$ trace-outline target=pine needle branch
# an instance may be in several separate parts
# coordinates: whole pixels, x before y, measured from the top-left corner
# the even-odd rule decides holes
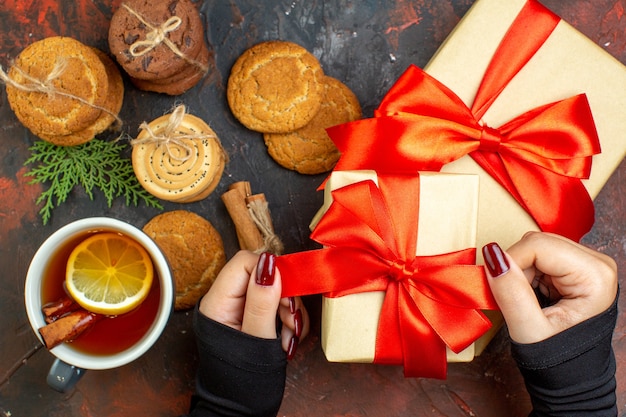
[[[163,209],[159,201],[145,190],[138,181],[134,173],[131,162],[128,158],[123,158],[122,153],[126,146],[123,143],[94,139],[84,144],[71,147],[57,146],[45,141],[37,141],[29,148],[31,155],[23,165],[34,165],[25,175],[32,178],[30,184],[41,183],[49,183],[48,189],[42,192],[37,200],[37,204],[45,203],[39,212],[45,225],[48,222],[54,208],[64,203],[71,192],[77,185],[81,185],[90,199],[94,199],[94,189],[99,189],[104,195],[110,209],[115,198],[124,196],[126,205],[138,206],[139,202],[143,201],[146,206]]]

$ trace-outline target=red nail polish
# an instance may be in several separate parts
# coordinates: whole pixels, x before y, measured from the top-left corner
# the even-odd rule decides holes
[[[498,277],[504,274],[509,271],[510,267],[507,259],[502,250],[498,244],[493,242],[484,246],[482,250],[486,266],[493,278],[494,277]]]
[[[302,333],[303,321],[302,313],[301,309],[297,309],[297,310],[294,314],[294,332],[295,336],[299,338],[300,337]]]
[[[256,283],[263,286],[269,286],[273,285],[274,281],[275,265],[275,257],[272,253],[265,252],[260,255],[257,266]]]
[[[294,358],[299,342],[299,338],[295,336],[293,336],[290,340],[287,352],[287,359],[290,360]]]
[[[291,314],[295,314],[296,310],[295,297],[289,297],[288,299],[289,305],[289,309]]]

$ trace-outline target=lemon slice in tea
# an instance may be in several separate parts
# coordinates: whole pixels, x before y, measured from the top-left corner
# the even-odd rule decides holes
[[[77,303],[87,310],[96,313],[107,315],[118,315],[131,311],[142,303],[150,291],[154,274],[152,262],[149,255],[145,249],[133,239],[116,233],[98,233],[82,241],[72,252],[68,260],[66,272],[66,286],[68,291]]]

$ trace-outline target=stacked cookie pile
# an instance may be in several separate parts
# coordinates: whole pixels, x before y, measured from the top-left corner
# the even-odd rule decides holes
[[[108,128],[117,118],[123,102],[124,90],[123,81],[119,71],[110,58],[103,52],[87,46],[72,38],[55,36],[32,43],[21,52],[8,72],[5,80],[8,102],[21,123],[37,136],[42,139],[60,146],[73,146],[87,142]]]
[[[150,193],[160,199],[181,203],[190,203],[206,198],[217,186],[221,178],[226,160],[226,155],[215,132],[201,119],[185,112],[185,106],[178,106],[171,114],[162,116],[149,123],[142,124],[140,133],[133,142],[132,161],[133,169],[141,185]]]
[[[179,0],[175,2],[167,2],[147,0],[127,0],[121,4],[120,8],[113,14],[109,29],[108,40],[111,53],[130,77],[131,81],[139,89],[172,95],[180,95],[198,83],[208,71],[209,53],[204,37],[204,28],[198,10],[190,0]]]
[[[330,171],[339,159],[339,152],[324,130],[329,127],[362,118],[361,107],[354,93],[343,83],[325,74],[318,60],[304,48],[294,43],[283,41],[267,41],[256,45],[244,52],[234,64],[228,81],[227,98],[232,112],[243,125],[252,130],[262,132],[270,156],[282,166],[303,174],[315,174]]]

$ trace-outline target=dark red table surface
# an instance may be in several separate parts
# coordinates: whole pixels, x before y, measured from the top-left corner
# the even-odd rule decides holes
[[[308,239],[308,223],[321,204],[323,195],[315,190],[325,176],[305,176],[279,167],[267,154],[261,135],[244,129],[231,115],[225,100],[225,83],[234,60],[247,48],[264,39],[294,40],[318,56],[326,73],[345,82],[357,95],[367,116],[371,116],[383,95],[410,63],[423,67],[474,1],[468,0],[328,1],[274,0],[196,1],[206,25],[206,38],[211,48],[210,73],[199,85],[178,98],[135,90],[126,79],[126,94],[121,116],[126,134],[134,136],[141,121],[151,121],[181,102],[214,128],[231,158],[217,191],[201,202],[184,205],[165,203],[165,210],[185,208],[208,218],[221,233],[229,257],[238,249],[234,229],[219,197],[233,181],[250,180],[253,190],[267,194],[277,231],[290,252],[316,247]],[[92,200],[79,188],[55,211],[49,224],[43,226],[35,201],[43,187],[27,184],[24,163],[35,138],[17,121],[0,89],[0,333],[0,416],[174,416],[187,410],[197,362],[190,312],[176,312],[156,345],[135,363],[113,370],[88,372],[75,389],[63,395],[48,388],[44,378],[54,357],[40,346],[28,323],[23,302],[24,279],[32,254],[48,235],[71,220],[100,214],[118,218],[140,227],[160,211],[143,206],[127,208],[121,199],[108,208],[100,193]],[[470,363],[449,365],[448,380],[404,379],[401,368],[375,365],[327,363],[320,346],[319,297],[305,299],[312,313],[312,331],[289,366],[286,392],[280,416],[480,416],[525,416],[530,407],[519,373],[511,360],[504,331],[500,332],[482,355]],[[0,63],[4,68],[28,43],[53,35],[71,36],[106,51],[108,23],[120,0],[4,0],[0,6]],[[543,3],[621,61],[626,64],[626,3],[616,0],[547,0]],[[622,270],[626,265],[626,164],[622,163],[596,199],[596,225],[584,239],[584,243],[614,257]],[[618,363],[618,404],[621,415],[626,415],[626,378],[624,333],[626,321],[621,316],[613,339]]]

